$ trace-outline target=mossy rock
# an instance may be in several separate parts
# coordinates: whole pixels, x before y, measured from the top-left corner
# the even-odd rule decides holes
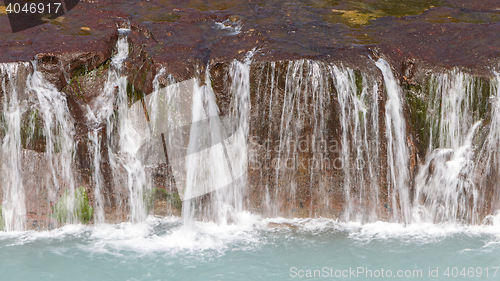
[[[91,220],[93,215],[93,209],[90,205],[88,196],[86,191],[84,187],[80,186],[75,190],[74,194],[70,194],[67,189],[65,191],[57,203],[53,208],[53,217],[56,218],[59,222],[64,223],[73,218],[80,222],[84,224],[88,224]]]
[[[148,211],[152,209],[153,209],[154,205],[157,200],[164,200],[170,203],[172,207],[177,208],[175,209],[181,210],[182,208],[182,201],[178,193],[170,193],[165,190],[166,189],[158,188],[153,188],[153,189],[147,192],[144,196],[145,204]]]
[[[92,92],[92,90],[89,84],[99,81],[103,79],[106,79],[111,60],[107,59],[104,63],[89,71],[85,65],[81,68],[75,69],[71,74],[71,78],[70,80],[63,90],[68,94],[76,96],[74,97],[81,101],[88,102],[89,91]]]
[[[28,149],[34,150],[40,152],[45,152],[46,148],[46,139],[44,133],[43,124],[43,120],[41,119],[39,111],[35,109],[26,114],[26,115],[23,119],[21,126],[21,141],[23,148]]]
[[[110,59],[108,59],[93,69],[89,69],[89,68],[88,64],[82,64],[79,66],[74,68],[71,72],[71,80],[72,82],[73,78],[81,77],[86,75],[92,71],[102,72],[108,69],[110,64]]]
[[[429,98],[428,91],[428,86],[424,87],[425,89],[419,84],[415,84],[403,83],[403,88],[406,94],[407,103],[409,108],[408,116],[409,120],[410,128],[413,133],[414,140],[415,140],[419,156],[423,158],[429,145],[431,131],[431,127],[428,115]],[[427,81],[423,83],[427,85]]]
[[[129,83],[128,82],[126,91],[127,91],[128,102],[129,106],[140,100],[145,96],[143,92],[135,88],[132,84]]]
[[[326,15],[325,20],[330,23],[341,23],[353,27],[359,27],[365,25],[370,25],[371,21],[383,17],[391,16],[400,17],[420,14],[433,7],[439,6],[442,4],[442,0],[375,0],[373,1],[348,1],[342,10],[336,9],[332,9],[330,14]]]
[[[5,222],[3,216],[3,207],[4,206],[0,205],[0,231],[3,231],[5,227]]]
[[[4,137],[7,130],[7,126],[5,120],[5,118],[2,112],[0,112],[0,144],[3,137]]]
[[[433,7],[440,6],[443,4],[443,0],[395,0],[378,0],[369,8],[378,10],[384,13],[388,16],[393,16],[400,17],[404,16],[417,15],[422,13],[426,10]]]

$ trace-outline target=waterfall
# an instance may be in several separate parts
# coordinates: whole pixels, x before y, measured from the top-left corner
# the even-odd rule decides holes
[[[92,168],[91,179],[94,190],[94,196],[95,200],[94,207],[94,221],[96,224],[105,223],[104,206],[104,200],[102,194],[103,185],[103,181],[101,171],[101,140],[99,135],[98,128],[88,132],[88,137],[90,142],[89,145],[89,150],[88,152],[92,159]]]
[[[2,138],[0,154],[1,156],[1,178],[0,185],[3,191],[3,198],[1,215],[3,215],[4,227],[5,231],[20,231],[25,230],[26,212],[25,192],[23,184],[21,172],[22,158],[21,129],[21,120],[23,111],[20,105],[18,91],[16,83],[19,64],[0,64],[0,89],[3,94],[3,106],[0,118],[0,135]],[[2,220],[0,215],[0,222]]]
[[[184,192],[183,217],[186,225],[190,225],[193,219],[196,206],[200,202],[196,197],[212,192],[208,205],[201,207],[205,215],[211,217],[219,224],[225,224],[236,221],[236,213],[243,210],[242,193],[246,182],[245,178],[247,166],[248,117],[250,89],[249,83],[250,63],[251,56],[243,63],[235,61],[230,65],[228,72],[231,81],[230,94],[232,98],[230,115],[219,118],[220,112],[216,101],[216,97],[211,85],[209,71],[207,70],[204,84],[199,87],[199,82],[194,83],[192,105],[192,124],[206,121],[206,126],[191,126],[186,159],[186,186]],[[207,147],[201,151],[201,147]]]
[[[378,87],[376,82],[370,88],[367,75],[357,74],[351,69],[332,65],[331,69],[340,109],[339,117],[342,130],[341,149],[342,169],[344,173],[344,190],[345,202],[343,218],[346,221],[372,222],[378,219],[379,194],[380,190],[378,180],[379,174],[378,167],[380,150],[379,141],[378,114]]]
[[[216,190],[213,203],[216,214],[216,221],[220,223],[234,222],[236,219],[236,214],[244,210],[243,201],[243,197],[247,183],[248,155],[248,143],[250,100],[250,66],[253,55],[253,52],[249,52],[244,62],[234,60],[229,67],[228,74],[231,83],[229,91],[232,98],[229,116],[222,120],[225,124],[226,129],[229,136],[223,143],[227,151],[228,160],[233,179],[229,189]]]
[[[79,223],[77,194],[83,185],[91,192],[89,201],[94,208],[94,223],[103,224],[126,213],[131,223],[145,222],[152,205],[150,199],[161,192],[160,204],[182,203],[182,216],[186,227],[194,227],[196,221],[211,220],[220,225],[237,223],[242,211],[249,210],[268,216],[304,217],[336,217],[343,221],[366,223],[382,220],[404,223],[488,223],[500,206],[500,196],[497,183],[500,178],[500,73],[491,78],[474,76],[457,69],[427,75],[424,87],[406,80],[400,85],[389,64],[383,58],[375,62],[377,74],[358,70],[349,65],[304,60],[277,62],[252,62],[253,51],[244,60],[204,67],[201,76],[179,82],[162,67],[153,80],[153,92],[137,101],[124,64],[129,57],[128,29],[119,29],[116,50],[109,63],[98,69],[107,75],[100,80],[102,90],[89,101],[82,98],[69,108],[68,102],[76,99],[49,82],[37,62],[0,65],[0,117],[2,222],[6,231],[20,231],[30,228],[33,221],[46,219],[36,227],[50,227],[56,218],[62,223]],[[81,134],[78,112],[71,112],[78,105],[86,112],[85,133]],[[422,122],[416,130],[414,114],[418,109]],[[66,210],[62,215],[56,214],[61,205]]]
[[[143,167],[136,162],[133,153],[135,143],[126,141],[135,133],[129,124],[127,93],[127,77],[122,74],[123,63],[128,56],[129,48],[127,34],[129,29],[119,29],[119,37],[116,46],[116,52],[111,59],[107,80],[104,86],[103,93],[95,99],[92,105],[88,107],[86,118],[90,128],[88,135],[89,141],[89,153],[92,163],[91,183],[93,187],[95,206],[94,222],[99,223],[105,223],[104,208],[104,200],[102,192],[103,186],[103,176],[101,172],[101,160],[102,156],[101,145],[102,140],[99,131],[103,129],[102,123],[105,123],[108,150],[107,150],[113,171],[118,174],[114,177],[116,186],[125,184],[130,192],[129,196],[130,220],[134,222],[145,220],[145,210],[141,200],[145,180],[141,179],[137,180],[136,177],[144,174]],[[119,181],[122,166],[126,169],[127,182]],[[127,150],[123,149],[123,157],[120,156],[122,146],[126,146]],[[118,110],[115,111],[115,104]]]
[[[301,60],[287,63],[284,88],[280,89],[278,79],[275,79],[275,84],[271,90],[270,104],[279,109],[278,116],[274,117],[279,127],[278,144],[271,139],[266,150],[272,158],[271,162],[264,164],[275,170],[274,175],[274,199],[282,204],[280,211],[293,216],[306,216],[315,215],[315,210],[305,207],[297,210],[290,206],[304,206],[310,200],[317,200],[320,205],[331,206],[330,197],[327,191],[329,187],[322,170],[332,169],[332,164],[329,160],[332,146],[336,149],[336,141],[331,138],[327,129],[329,111],[327,107],[331,104],[331,96],[328,91],[330,83],[327,68],[320,62]],[[296,195],[302,195],[303,199],[299,202]],[[274,109],[270,108],[271,115]]]
[[[378,86],[375,79],[346,67],[305,60],[300,60],[280,64],[270,63],[259,72],[257,106],[264,106],[261,122],[267,124],[258,124],[264,134],[252,136],[251,170],[259,173],[258,177],[263,190],[262,199],[268,213],[274,216],[282,215],[295,216],[322,216],[341,215],[345,221],[355,220],[364,222],[376,220],[381,212],[378,205],[380,180],[378,92]],[[338,209],[339,205],[343,205],[343,210]],[[272,176],[268,176],[268,171],[272,171]]]
[[[45,142],[45,152],[44,156],[47,161],[48,169],[46,176],[46,188],[48,192],[48,199],[52,202],[57,202],[56,200],[62,196],[68,199],[61,202],[62,206],[68,212],[62,212],[60,220],[70,223],[78,221],[74,212],[76,205],[75,199],[74,158],[75,147],[74,138],[74,121],[69,111],[65,94],[57,90],[55,86],[47,81],[38,69],[37,62],[32,62],[34,72],[28,76],[27,83],[27,90],[35,95],[37,103],[36,108],[42,121],[43,127],[43,134]]]
[[[129,105],[127,93],[127,76],[122,73],[122,67],[123,61],[127,58],[129,45],[127,35],[130,29],[119,29],[119,38],[117,44],[117,53],[113,58],[107,82],[105,88],[106,93],[116,93],[113,103],[115,111],[109,102],[99,113],[106,117],[106,122],[109,158],[113,174],[117,175],[115,185],[126,184],[128,191],[129,221],[136,223],[144,221],[147,216],[144,200],[144,192],[150,189],[149,181],[146,177],[145,168],[138,157],[137,153],[142,144],[149,136],[149,128],[144,119],[144,113],[129,110]],[[125,172],[125,182],[119,180],[122,173]],[[106,94],[103,98],[109,97],[111,94]]]
[[[409,169],[409,153],[407,145],[406,128],[406,122],[403,114],[402,93],[398,83],[393,74],[390,66],[384,59],[379,59],[375,64],[381,71],[383,75],[386,93],[388,98],[385,107],[385,129],[387,141],[387,152],[389,192],[389,199],[392,207],[393,217],[394,221],[400,221],[406,223],[410,223],[410,210],[409,177],[408,171]]]
[[[480,188],[487,185],[490,188],[482,188],[481,196],[477,196],[474,200],[475,206],[474,210],[481,209],[486,209],[486,212],[494,215],[498,215],[498,208],[500,208],[500,198],[498,181],[500,180],[500,73],[496,72],[495,77],[491,82],[491,95],[488,102],[491,104],[491,120],[489,126],[489,132],[479,153],[477,164],[479,172],[476,174],[476,178],[480,178],[477,182]],[[473,218],[473,222],[478,222],[479,217]],[[484,205],[489,205],[489,211]]]
[[[431,135],[429,151],[425,162],[416,178],[416,187],[414,203],[414,220],[432,222],[473,222],[478,220],[477,203],[484,204],[483,200],[479,202],[480,193],[474,179],[475,175],[478,171],[475,163],[477,142],[473,142],[482,125],[483,117],[478,114],[478,109],[481,105],[481,90],[476,79],[470,75],[454,70],[449,72],[433,75],[430,80],[430,106],[428,120]],[[490,151],[496,151],[497,138],[495,125],[497,112],[494,106],[490,128],[490,132],[487,138],[484,153],[491,155]]]
[[[164,150],[166,160],[173,176],[177,190],[183,201],[182,214],[185,226],[192,227],[195,219],[209,219],[221,224],[235,222],[237,213],[243,210],[243,191],[246,181],[247,159],[248,119],[250,87],[249,80],[251,55],[242,63],[234,60],[225,72],[230,82],[227,95],[231,100],[229,113],[222,116],[217,101],[223,93],[215,93],[211,85],[210,69],[206,70],[203,80],[191,79],[179,82],[168,75],[167,79],[169,85],[163,88],[158,86],[158,77],[165,75],[165,69],[160,70],[154,81],[154,92],[145,98],[146,110],[150,116],[151,142],[148,149],[158,151]],[[143,158],[149,163],[162,163],[165,159],[150,155]]]
[[[192,124],[206,120],[206,126],[191,126],[189,141],[186,158],[186,185],[184,191],[183,216],[185,225],[189,225],[194,216],[196,197],[212,192],[217,188],[223,187],[229,185],[234,179],[230,164],[227,160],[227,152],[222,140],[223,129],[219,119],[219,110],[211,85],[210,77],[207,70],[204,85],[200,86],[198,81],[194,84],[192,100]],[[200,147],[207,147],[200,151]]]

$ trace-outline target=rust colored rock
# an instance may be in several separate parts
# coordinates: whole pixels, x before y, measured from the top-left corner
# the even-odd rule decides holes
[[[91,70],[102,63],[110,57],[116,40],[116,29],[117,13],[105,12],[94,9],[90,4],[82,3],[63,16],[47,22],[47,23],[30,29],[15,33],[11,32],[7,17],[0,17],[0,32],[3,36],[0,40],[0,62],[11,62],[36,60],[39,68],[46,76],[48,80],[56,85],[59,89],[63,88],[68,81],[70,75],[76,72],[81,72]]]

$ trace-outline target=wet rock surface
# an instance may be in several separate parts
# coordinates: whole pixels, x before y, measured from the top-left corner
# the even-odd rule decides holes
[[[288,1],[178,1],[155,0],[151,1],[82,1],[72,10],[63,16],[28,30],[12,34],[5,12],[0,17],[0,29],[3,35],[0,39],[0,62],[27,61],[38,55],[41,67],[63,86],[61,74],[55,70],[53,65],[58,65],[70,73],[84,68],[92,69],[110,57],[114,44],[116,27],[127,21],[134,27],[129,40],[144,53],[138,55],[154,64],[167,67],[167,72],[181,79],[193,76],[196,65],[241,58],[248,50],[257,49],[256,59],[266,61],[288,60],[307,58],[331,61],[346,60],[357,62],[360,56],[384,55],[397,65],[409,58],[422,61],[421,67],[464,67],[474,71],[496,66],[500,52],[500,40],[496,34],[500,20],[500,4],[496,1],[429,0],[411,1],[392,1],[370,0],[356,2],[308,0]],[[149,70],[140,63],[134,63],[141,68],[137,72]]]

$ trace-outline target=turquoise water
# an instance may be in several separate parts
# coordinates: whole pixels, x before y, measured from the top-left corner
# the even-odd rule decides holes
[[[180,218],[148,218],[147,223],[133,225],[129,223],[93,226],[69,225],[59,229],[46,232],[0,233],[0,266],[1,280],[294,280],[298,279],[353,280],[386,280],[389,269],[393,280],[500,280],[500,270],[495,275],[496,267],[500,267],[500,227],[494,226],[412,225],[407,227],[397,224],[380,222],[366,225],[351,223],[346,224],[324,219],[291,220],[279,219],[262,219],[243,212],[235,225],[220,226],[209,222],[196,222],[192,229],[183,228]],[[308,269],[313,276],[315,269],[317,278],[307,278]],[[372,278],[360,271],[372,270]],[[449,278],[445,273],[449,267]]]

